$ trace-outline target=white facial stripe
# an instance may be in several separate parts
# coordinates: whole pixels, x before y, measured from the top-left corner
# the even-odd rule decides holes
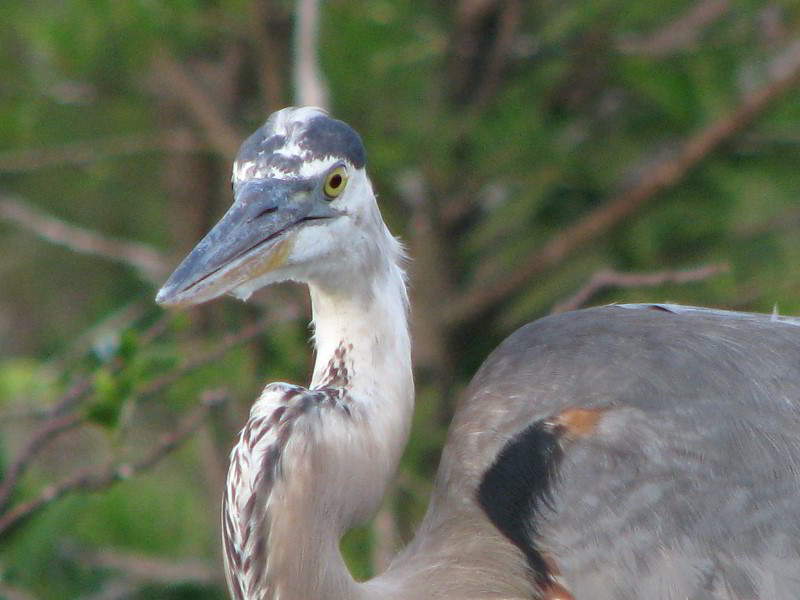
[[[255,175],[257,165],[256,161],[251,160],[251,161],[234,162],[233,166],[232,179],[233,183],[238,183],[244,180],[252,179]]]
[[[290,159],[296,159],[300,168],[288,170],[279,162],[275,163],[270,161],[262,149],[254,159],[234,162],[232,180],[234,184],[257,178],[272,178],[279,179],[308,178],[319,176],[341,159],[334,156],[319,157],[312,159],[309,151],[298,144],[298,139],[304,132],[306,124],[318,117],[328,115],[324,110],[315,107],[286,108],[274,114],[271,119],[269,136],[282,136],[287,139],[282,146],[274,150],[274,154]]]
[[[328,156],[321,159],[310,160],[302,164],[299,175],[303,178],[310,178],[324,174],[327,171],[336,164],[342,162],[342,159],[332,156]],[[351,169],[353,167],[348,164]]]
[[[259,165],[258,161],[249,161],[233,163],[233,181],[238,184],[243,181],[266,178],[279,179],[295,179],[299,178],[308,179],[320,176],[337,164],[343,162],[347,165],[348,169],[353,169],[352,165],[338,157],[328,156],[322,159],[305,160],[298,171],[287,172],[274,165]]]

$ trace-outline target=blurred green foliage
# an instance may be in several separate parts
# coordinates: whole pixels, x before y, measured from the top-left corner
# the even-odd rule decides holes
[[[436,314],[425,292],[444,281],[442,305],[484,282],[502,281],[551,239],[639,182],[701,129],[726,117],[751,94],[770,84],[775,58],[799,43],[800,5],[791,0],[722,2],[650,1],[430,2],[419,0],[331,0],[322,7],[319,54],[336,116],[353,124],[365,138],[369,167],[386,220],[410,246],[412,289],[417,313]],[[197,360],[225,344],[225,334],[254,324],[263,312],[302,303],[301,296],[285,289],[258,294],[252,307],[225,302],[165,318],[151,302],[158,282],[125,265],[49,244],[23,226],[0,222],[0,470],[4,475],[52,405],[83,379],[94,383],[79,405],[84,424],[50,442],[17,485],[11,506],[36,498],[46,486],[87,465],[114,463],[140,456],[174,428],[207,390],[224,388],[232,402],[156,468],[103,491],[66,496],[0,538],[0,581],[44,600],[101,597],[117,588],[119,598],[225,598],[218,549],[219,488],[234,435],[266,380],[307,381],[310,358],[305,318],[282,320],[209,361]],[[72,225],[157,248],[174,265],[227,206],[230,154],[160,66],[174,60],[238,136],[261,124],[273,102],[291,104],[293,3],[288,0],[68,0],[3,0],[0,7],[0,201],[20,201]],[[506,298],[437,334],[418,348],[418,407],[411,440],[387,504],[401,541],[408,540],[422,515],[453,402],[490,349],[518,325],[546,313],[603,269],[646,273],[727,262],[731,272],[695,284],[602,290],[591,301],[671,301],[800,314],[800,102],[791,90],[671,187]],[[211,575],[174,582],[155,572],[148,578],[130,568],[111,567],[96,558],[109,552],[169,564],[200,559]],[[376,533],[367,525],[348,534],[342,546],[355,576],[375,574]],[[414,198],[403,186],[410,173],[424,184],[422,196]],[[700,4],[718,7],[713,19],[689,18]],[[437,245],[426,244],[422,231],[432,231]]]

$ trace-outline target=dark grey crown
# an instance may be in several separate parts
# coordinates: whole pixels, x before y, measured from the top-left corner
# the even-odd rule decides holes
[[[363,143],[358,133],[346,123],[329,117],[319,109],[305,108],[286,108],[271,115],[264,125],[254,132],[241,146],[234,165],[234,179],[238,180],[272,174],[300,174],[302,165],[313,161],[331,158],[339,158],[357,168],[363,168],[367,160]]]

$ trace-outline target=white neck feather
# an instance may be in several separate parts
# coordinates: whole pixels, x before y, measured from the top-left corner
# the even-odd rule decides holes
[[[310,390],[343,387],[350,416],[330,415],[321,419],[315,432],[296,427],[297,443],[285,452],[282,487],[276,487],[269,501],[270,516],[267,564],[273,580],[281,582],[265,600],[349,600],[366,598],[366,589],[352,580],[339,552],[339,539],[350,527],[373,516],[395,471],[409,434],[414,398],[407,311],[408,305],[400,247],[381,223],[385,246],[376,254],[368,276],[344,285],[310,284],[315,334],[316,361]],[[314,436],[312,445],[301,435]]]
[[[408,326],[408,302],[403,272],[393,258],[360,289],[349,289],[339,294],[311,285],[310,290],[314,321],[316,358],[311,389],[328,386],[330,364],[334,366],[342,355],[347,375],[346,381],[333,381],[331,385],[344,387],[353,403],[354,422],[348,424],[348,436],[359,435],[358,445],[348,447],[359,456],[341,456],[346,462],[366,460],[365,470],[357,474],[363,481],[342,481],[342,503],[353,515],[343,515],[346,528],[370,518],[378,508],[408,440],[414,403],[414,387]]]
[[[393,260],[368,282],[363,282],[363,288],[332,291],[311,284],[310,293],[312,302],[316,358],[311,387],[317,387],[324,384],[329,364],[341,346],[345,346],[347,356],[354,369],[347,385],[352,394],[372,404],[372,408],[390,411],[399,407],[405,411],[413,401],[413,380],[411,374],[410,339],[408,329],[408,303],[403,272]]]

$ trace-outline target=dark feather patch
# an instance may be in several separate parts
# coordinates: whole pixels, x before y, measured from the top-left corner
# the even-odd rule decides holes
[[[284,135],[272,135],[270,131],[262,127],[257,130],[244,141],[241,146],[237,156],[237,161],[241,162],[254,160],[261,156],[271,155],[285,144],[286,140]]]
[[[563,454],[560,444],[561,429],[546,421],[537,421],[520,433],[501,450],[491,468],[485,473],[478,489],[478,502],[492,523],[513,543],[524,553],[537,583],[542,586],[550,583],[552,575],[547,562],[536,546],[536,513],[543,504],[547,505],[550,500],[551,487]]]
[[[363,143],[357,132],[344,122],[324,116],[319,116],[310,121],[303,135],[299,141],[299,145],[309,151],[314,158],[324,158],[330,156],[336,156],[346,158],[356,169],[364,167],[366,160],[366,155]]]
[[[666,312],[671,314],[674,312],[669,309],[668,308],[661,305],[657,305],[653,304],[654,305],[649,305],[647,308],[651,310]]]

